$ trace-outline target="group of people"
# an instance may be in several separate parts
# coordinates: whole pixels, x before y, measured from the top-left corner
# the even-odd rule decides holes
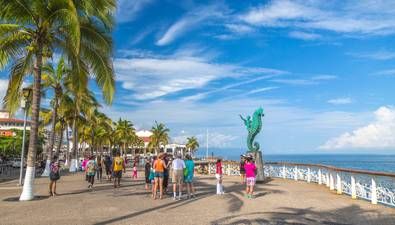
[[[159,199],[163,198],[164,194],[170,194],[168,185],[170,177],[173,185],[173,199],[178,200],[182,199],[182,193],[186,188],[187,198],[195,197],[195,189],[193,183],[195,165],[190,155],[186,155],[184,160],[180,154],[176,154],[174,158],[166,153],[162,153],[157,156],[145,159],[145,188],[151,191],[153,199],[157,199],[159,193]],[[102,177],[103,167],[106,172],[107,178],[110,182],[113,179],[114,188],[119,188],[122,176],[126,171],[126,159],[120,156],[118,151],[113,159],[108,156],[86,157],[81,164],[82,169],[85,173],[86,181],[88,181],[88,188],[92,190],[96,175],[98,180],[102,181]],[[251,155],[241,155],[240,168],[241,183],[246,184],[246,198],[253,198],[254,187],[256,182],[256,172],[257,168]],[[56,196],[56,183],[60,177],[60,170],[57,156],[54,156],[50,165],[50,177],[49,192],[51,196]],[[223,183],[223,171],[222,160],[218,159],[215,165],[215,176],[217,181],[216,186],[216,194],[220,195],[224,194]],[[137,179],[137,168],[138,162],[135,160],[132,167],[132,179]]]
[[[195,197],[195,190],[193,185],[194,169],[195,165],[190,155],[186,155],[184,160],[180,154],[176,154],[174,159],[165,153],[161,153],[158,157],[155,156],[151,159],[146,160],[145,169],[145,173],[146,189],[151,190],[153,199],[157,199],[158,191],[159,193],[159,199],[162,199],[164,194],[168,193],[169,174],[171,177],[171,181],[173,185],[173,200],[180,200],[182,197],[182,193],[184,186],[184,182],[187,192],[187,198]],[[178,188],[178,198],[177,195],[177,186]]]

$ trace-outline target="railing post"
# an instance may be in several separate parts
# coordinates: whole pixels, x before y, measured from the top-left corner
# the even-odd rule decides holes
[[[318,171],[318,184],[321,185],[322,185],[322,173],[320,168]]]
[[[311,181],[311,171],[310,167],[308,167],[307,172],[307,182],[310,183]]]
[[[283,165],[283,175],[282,173],[283,179],[286,179],[286,167],[287,166]]]
[[[330,190],[334,190],[335,189],[334,184],[334,178],[332,172],[329,173],[330,186]]]
[[[328,171],[325,175],[326,181],[326,186],[329,187],[330,187],[330,182],[329,175]]]
[[[337,194],[342,194],[342,184],[341,177],[338,172],[336,175],[337,179],[336,180],[336,186]]]
[[[294,178],[296,182],[298,179],[298,168],[296,165],[295,167]]]
[[[373,204],[377,204],[377,188],[375,179],[372,176],[371,183],[372,183],[371,186],[371,203]]]
[[[356,189],[356,184],[355,179],[353,175],[351,175],[351,195],[352,199],[356,199],[357,198]]]

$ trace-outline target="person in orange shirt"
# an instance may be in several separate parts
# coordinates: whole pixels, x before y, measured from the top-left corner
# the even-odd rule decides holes
[[[166,154],[161,154],[157,157],[159,158],[154,162],[153,166],[155,173],[154,175],[155,179],[154,189],[153,198],[156,199],[156,197],[158,186],[160,195],[159,198],[162,199],[163,197],[163,183],[164,171],[167,167],[163,159],[165,155]]]
[[[116,186],[120,187],[120,181],[122,177],[122,169],[125,173],[126,172],[126,168],[124,159],[121,157],[119,151],[118,153],[117,151],[116,156],[113,160],[112,164],[114,181],[114,188],[118,187]]]

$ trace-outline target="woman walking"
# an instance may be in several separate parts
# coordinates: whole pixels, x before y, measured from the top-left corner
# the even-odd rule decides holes
[[[216,193],[217,195],[221,195],[224,194],[222,182],[222,174],[223,176],[222,167],[222,160],[220,159],[218,159],[216,163],[216,172],[215,176],[217,180],[217,189]]]
[[[54,156],[51,163],[50,164],[50,172],[49,179],[50,177],[49,192],[50,196],[56,197],[55,196],[57,195],[56,190],[56,186],[57,182],[60,178],[60,171],[59,167],[58,160],[57,156]]]
[[[86,173],[88,177],[88,184],[89,182],[88,188],[92,188],[94,183],[95,175],[97,169],[97,165],[95,161],[93,156],[92,155],[86,165]]]
[[[150,176],[151,168],[151,164],[149,159],[146,159],[145,162],[145,171],[144,169],[145,175],[145,189],[147,190],[149,189],[149,185],[151,184]]]
[[[255,163],[254,163],[252,158],[250,157],[249,157],[245,160],[247,161],[244,166],[245,167],[246,177],[246,197],[249,198],[253,198],[254,184],[255,186],[256,178],[256,168]]]
[[[155,185],[154,189],[153,198],[156,199],[157,191],[159,187],[159,198],[162,199],[163,197],[163,183],[164,171],[166,167],[166,165],[163,159],[164,155],[165,154],[161,154],[157,157],[159,158],[155,161],[153,166],[155,171]]]
[[[185,177],[184,176],[184,181],[186,184],[188,196],[189,199],[192,195],[193,199],[195,196],[195,190],[193,184],[194,171],[195,165],[190,155],[186,155],[185,165],[185,169],[184,173]]]
[[[96,159],[97,168],[96,172],[97,174],[97,181],[98,179],[101,183],[102,179],[102,175],[103,169],[102,170],[103,165],[103,161],[104,161],[100,155],[98,155]]]

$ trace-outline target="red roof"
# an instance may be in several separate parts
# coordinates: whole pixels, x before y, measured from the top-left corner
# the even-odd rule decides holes
[[[150,142],[151,138],[149,137],[138,137],[145,142]]]
[[[23,123],[24,121],[25,120],[10,118],[0,118],[0,122],[16,123]],[[30,121],[27,121],[27,123],[30,123]]]

